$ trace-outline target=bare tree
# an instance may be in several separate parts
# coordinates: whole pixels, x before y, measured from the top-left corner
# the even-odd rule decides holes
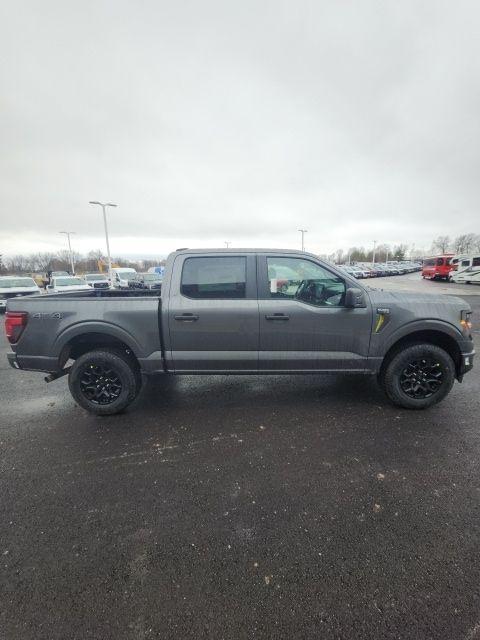
[[[472,233],[461,235],[455,238],[454,245],[455,252],[458,254],[467,253],[471,252],[474,248],[480,244],[479,239],[477,235]]]
[[[439,252],[439,253],[443,254],[447,253],[450,247],[451,241],[449,235],[440,235],[434,240],[432,245],[434,250]]]

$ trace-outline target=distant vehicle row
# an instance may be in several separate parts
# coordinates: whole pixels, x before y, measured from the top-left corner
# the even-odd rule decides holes
[[[374,277],[381,277],[397,275],[402,275],[421,270],[421,263],[404,261],[402,262],[375,263],[374,265],[362,264],[341,265],[341,269],[358,279]]]

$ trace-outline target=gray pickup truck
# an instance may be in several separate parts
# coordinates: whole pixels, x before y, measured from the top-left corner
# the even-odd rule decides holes
[[[351,276],[310,254],[294,251],[217,249],[213,250],[179,250],[168,256],[161,294],[148,291],[97,290],[9,299],[5,324],[12,351],[7,357],[13,368],[47,372],[47,382],[68,373],[71,393],[80,406],[98,415],[113,414],[125,409],[139,394],[145,374],[240,374],[351,373],[376,375],[389,400],[405,408],[427,408],[444,398],[457,380],[472,368],[474,355],[469,305],[458,297],[388,292],[360,286]]]

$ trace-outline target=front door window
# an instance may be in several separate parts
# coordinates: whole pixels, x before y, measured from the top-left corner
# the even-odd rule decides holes
[[[268,257],[267,262],[270,298],[295,300],[316,306],[325,307],[332,306],[336,307],[344,305],[345,291],[346,287],[344,280],[315,263],[304,259],[298,258]]]

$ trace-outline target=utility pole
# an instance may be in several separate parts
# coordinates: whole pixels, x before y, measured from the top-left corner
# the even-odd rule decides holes
[[[67,236],[68,242],[69,254],[71,269],[72,277],[74,274],[74,266],[73,255],[71,247],[70,235],[75,234],[75,232],[71,231],[60,231],[59,233]]]
[[[304,229],[300,229],[298,230],[301,234],[302,239],[301,242],[301,248],[302,252],[305,251],[304,240],[304,234],[308,232],[308,230]]]
[[[94,205],[98,205],[102,207],[105,233],[107,252],[108,260],[108,264],[110,284],[113,288],[113,279],[112,270],[111,257],[109,243],[108,231],[106,213],[106,207],[117,207],[117,205],[112,203],[102,203],[98,201],[90,201],[89,203]]]
[[[377,242],[375,239],[373,242],[373,255],[372,259],[373,267],[375,266],[375,260],[376,246]]]

